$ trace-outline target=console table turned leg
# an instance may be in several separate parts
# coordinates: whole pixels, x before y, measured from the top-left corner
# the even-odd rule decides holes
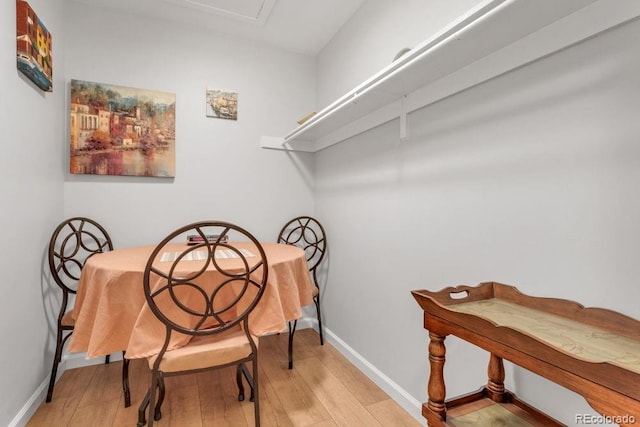
[[[504,384],[505,374],[503,362],[503,359],[491,353],[488,368],[488,380],[486,388],[491,399],[496,402],[503,402],[505,398],[505,389]]]
[[[443,372],[444,368],[446,349],[444,343],[446,336],[441,336],[433,333],[429,333],[430,340],[429,347],[429,351],[430,373],[428,383],[428,393],[429,399],[427,405],[428,409],[438,416],[442,421],[446,420],[446,408],[445,403],[446,391]]]

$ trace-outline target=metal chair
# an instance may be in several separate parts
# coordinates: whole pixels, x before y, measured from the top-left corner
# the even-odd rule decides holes
[[[317,315],[320,344],[324,344],[323,335],[322,320],[320,304],[320,289],[317,277],[317,270],[325,255],[327,244],[326,234],[324,229],[318,220],[309,216],[301,216],[293,219],[286,223],[281,230],[278,236],[277,242],[285,244],[294,245],[303,249],[305,253],[310,272],[312,273],[313,280],[318,292],[314,299]],[[289,365],[290,370],[293,366],[293,339],[297,324],[297,320],[288,323],[289,331],[289,343],[288,347]]]
[[[148,358],[148,364],[152,373],[150,387],[140,406],[138,426],[144,426],[147,422],[145,414],[149,407],[149,426],[161,418],[161,407],[165,394],[165,377],[192,373],[235,365],[239,401],[244,400],[243,375],[251,389],[251,399],[254,403],[255,426],[260,426],[258,374],[258,339],[249,333],[249,316],[263,295],[267,281],[268,267],[265,253],[259,242],[246,230],[230,223],[205,220],[179,228],[158,244],[150,256],[144,272],[143,285],[147,305],[165,332],[165,339],[158,353]],[[176,244],[176,240],[187,241],[187,236],[197,236],[189,240],[191,244]],[[245,365],[252,361],[252,374]]]
[[[98,223],[90,219],[82,217],[74,217],[65,220],[57,226],[51,237],[48,250],[48,259],[52,277],[62,291],[62,301],[57,320],[57,330],[56,347],[47,394],[46,401],[51,403],[58,366],[61,360],[63,347],[74,330],[75,322],[71,315],[71,311],[68,307],[70,295],[76,294],[81,271],[87,259],[95,254],[113,250],[113,245],[110,237],[106,230]],[[106,356],[105,363],[109,363],[109,356]]]

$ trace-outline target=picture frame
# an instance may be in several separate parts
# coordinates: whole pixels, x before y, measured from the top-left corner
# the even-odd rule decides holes
[[[231,120],[237,120],[238,108],[238,93],[233,91],[207,88],[206,93],[206,116],[209,117]]]
[[[16,0],[16,24],[17,46],[17,68],[42,90],[48,92],[53,92],[53,59],[52,38],[51,34],[28,3],[23,0]]]
[[[82,174],[167,177],[175,177],[175,94],[166,92],[78,80],[70,80],[70,112],[69,131],[70,174]]]

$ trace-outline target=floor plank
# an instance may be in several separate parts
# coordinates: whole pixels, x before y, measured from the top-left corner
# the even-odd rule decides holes
[[[265,372],[265,376],[270,384],[293,425],[300,426],[313,425],[321,421],[332,419],[330,415],[309,386],[300,375],[297,369],[288,369],[286,352],[277,353],[278,344],[287,335],[280,335],[264,341],[261,345],[265,352],[279,354],[279,357],[260,358],[260,363]]]
[[[375,419],[341,381],[321,362],[318,359],[306,358],[296,362],[295,369],[312,388],[313,392],[331,415],[338,426],[355,427],[359,426],[366,427],[377,426],[381,425]]]
[[[300,336],[296,337],[299,340],[304,342],[306,348],[310,349],[313,353],[336,377],[340,378],[347,389],[364,405],[368,405],[388,399],[390,397],[381,390],[378,386],[359,370],[355,368],[349,361],[332,346],[328,345],[317,345],[318,341],[317,333],[310,334],[302,330]]]
[[[318,334],[310,328],[296,331],[294,339],[294,368],[289,370],[287,364],[288,334],[283,334],[260,338],[259,380],[261,425],[269,427],[343,427],[373,426],[412,427],[421,425],[328,343],[320,347]],[[55,388],[52,403],[42,403],[27,425],[31,427],[50,426],[92,426],[106,427],[135,426],[138,419],[138,408],[149,386],[151,376],[145,360],[133,360],[130,365],[131,406],[125,409],[121,383],[122,361],[69,370],[63,373]],[[254,425],[254,404],[249,401],[249,386],[245,384],[246,401],[239,402],[234,367],[188,375],[166,378],[166,396],[158,426],[211,426],[248,427]]]
[[[412,426],[418,427],[422,425],[405,411],[398,403],[388,397],[387,399],[367,406],[367,410],[384,426],[393,426],[397,425],[409,427]]]

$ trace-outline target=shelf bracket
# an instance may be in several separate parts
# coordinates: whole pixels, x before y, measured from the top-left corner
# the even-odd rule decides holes
[[[279,137],[262,136],[260,139],[260,144],[262,148],[295,152],[313,152],[317,151],[314,146],[313,141],[297,140],[295,145],[292,145],[290,141],[285,140],[285,138]]]

